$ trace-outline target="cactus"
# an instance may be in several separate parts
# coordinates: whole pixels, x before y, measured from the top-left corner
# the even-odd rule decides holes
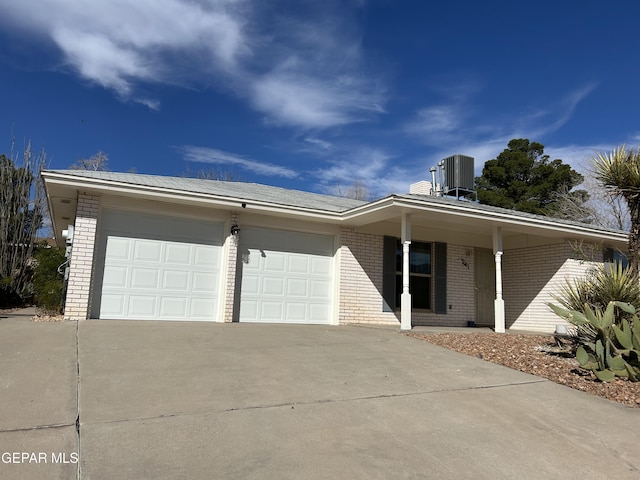
[[[579,328],[586,327],[593,330],[595,334],[594,341],[585,340],[581,346],[576,350],[576,358],[582,368],[592,371],[598,380],[605,382],[614,381],[616,377],[625,377],[632,381],[640,381],[640,321],[637,316],[635,307],[628,303],[612,301],[607,306],[604,312],[600,309],[592,310],[586,303],[582,312],[553,305],[549,305],[556,314]],[[630,320],[616,315],[617,308],[630,316]]]

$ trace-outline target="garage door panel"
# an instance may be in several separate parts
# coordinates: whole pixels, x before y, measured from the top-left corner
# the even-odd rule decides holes
[[[136,268],[135,267],[131,269],[131,283],[130,288],[135,289],[150,289],[157,290],[159,287],[159,270],[150,269]]]
[[[303,274],[310,274],[310,258],[299,255],[291,255],[289,259],[288,272],[292,273]]]
[[[103,294],[101,301],[101,313],[108,317],[112,317],[123,318],[125,315],[125,306],[126,300],[125,295]]]
[[[304,323],[307,318],[307,303],[286,302],[286,316],[285,318],[292,322],[297,323]]]
[[[295,296],[308,297],[308,281],[305,279],[299,279],[291,278],[287,280],[287,289],[286,293],[288,297]]]
[[[161,241],[145,241],[136,239],[134,242],[134,250],[133,261],[153,262],[160,263],[162,259],[161,255],[162,245]]]
[[[127,288],[127,280],[129,277],[129,270],[127,267],[117,266],[105,266],[104,271],[103,281],[103,285],[108,287],[123,288]]]
[[[261,301],[261,318],[269,322],[280,322],[283,318],[283,302],[277,301],[276,302],[270,301]]]
[[[331,293],[331,285],[328,281],[322,280],[310,280],[309,282],[311,294],[309,295],[313,298],[324,298],[326,299],[330,297]]]
[[[153,317],[156,313],[156,306],[158,298],[155,296],[129,295],[128,307],[126,313],[128,318],[145,317]]]
[[[262,278],[263,284],[261,290],[262,293],[267,296],[284,296],[284,279],[281,277],[266,276]]]
[[[214,300],[208,299],[196,298],[192,298],[190,304],[189,313],[188,318],[195,320],[207,320],[209,321],[214,319],[216,304]]]
[[[220,256],[219,256],[216,248],[212,247],[198,246],[194,246],[194,265],[202,265],[219,266],[219,262]]]
[[[286,255],[280,253],[274,252],[269,252],[268,256],[264,251],[255,253],[256,256],[263,256],[264,260],[262,266],[262,270],[268,272],[284,272],[286,264]]]
[[[216,320],[221,282],[220,268],[222,255],[223,225],[210,222],[202,222],[186,219],[173,219],[163,216],[121,212],[106,211],[101,222],[101,235],[103,242],[104,262],[102,272],[102,281],[99,285],[98,316],[102,318],[121,319]]]
[[[321,323],[327,318],[330,313],[329,309],[327,304],[319,304],[313,303],[309,305],[309,318],[311,322],[316,323]]]
[[[166,270],[163,273],[163,279],[162,286],[163,290],[189,291],[189,284],[190,272],[186,271]]]
[[[160,303],[159,316],[162,318],[172,318],[177,319],[186,317],[188,311],[187,306],[187,299],[183,297],[160,297]]]
[[[192,263],[191,259],[192,253],[193,248],[191,246],[184,244],[168,243],[165,248],[165,255],[164,262],[167,264],[171,264],[184,265]]]
[[[287,323],[314,323],[327,324],[331,322],[332,300],[334,239],[330,236],[245,227],[242,231],[239,259],[242,268],[239,321]]]
[[[193,272],[192,275],[193,282],[192,289],[193,292],[211,292],[217,288],[217,284],[218,278],[216,274],[204,272]]]
[[[310,258],[311,266],[311,273],[319,275],[328,275],[332,270],[332,260],[333,259],[315,256]]]
[[[242,292],[244,296],[245,292],[247,297],[259,294],[260,290],[259,285],[260,287],[260,280],[258,276],[249,274],[248,272],[244,272],[242,279]]]
[[[128,260],[129,258],[131,243],[132,243],[130,239],[114,237],[110,236],[107,241],[106,253],[106,257],[110,259],[117,260]]]

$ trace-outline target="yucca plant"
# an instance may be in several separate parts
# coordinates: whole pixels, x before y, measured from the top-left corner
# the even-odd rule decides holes
[[[558,295],[554,295],[554,299],[564,308],[571,311],[585,312],[585,305],[594,311],[604,311],[611,302],[618,302],[632,305],[636,310],[640,311],[640,282],[636,273],[630,269],[623,266],[622,262],[617,261],[612,264],[596,266],[589,270],[587,276],[566,282]],[[593,342],[597,334],[591,324],[587,322],[576,326],[576,335],[578,343]],[[613,310],[613,323],[619,326],[623,319],[631,320],[631,314],[620,308]]]

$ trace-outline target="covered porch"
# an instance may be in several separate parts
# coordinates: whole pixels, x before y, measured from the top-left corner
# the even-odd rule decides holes
[[[396,240],[396,304],[390,308],[399,318],[401,330],[409,330],[416,325],[428,325],[437,318],[437,325],[446,325],[445,315],[453,311],[457,305],[467,302],[468,324],[478,323],[479,309],[491,313],[491,327],[502,334],[507,328],[547,330],[560,320],[550,316],[546,303],[552,299],[550,292],[556,292],[568,279],[585,274],[590,267],[603,261],[603,253],[608,249],[626,251],[627,233],[611,231],[600,227],[490,207],[469,202],[418,195],[393,195],[345,213],[343,220],[361,234],[378,235]],[[428,302],[430,313],[417,309],[414,296],[425,293],[411,291],[416,268],[412,259],[418,255],[423,241],[431,243],[433,250],[428,253],[430,263],[439,248],[447,253],[446,267],[435,258],[433,269],[429,266],[430,285],[433,302]],[[390,294],[383,279],[381,293],[386,300]],[[482,276],[489,279],[490,285],[480,286]],[[473,301],[473,315],[469,311],[468,302]],[[459,314],[456,320],[458,326],[464,325]],[[425,317],[427,323],[419,323]]]

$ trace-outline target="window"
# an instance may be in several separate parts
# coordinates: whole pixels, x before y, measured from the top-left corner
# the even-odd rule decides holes
[[[412,241],[410,248],[410,290],[412,297],[412,308],[430,310],[437,314],[447,314],[447,244],[438,242],[430,243]],[[400,242],[397,238],[385,236],[383,246],[383,278],[382,291],[383,301],[382,310],[386,312],[392,312],[401,307],[402,279],[402,250]]]
[[[624,270],[628,267],[628,259],[626,255],[619,251],[609,247],[605,247],[603,254],[603,263],[608,264],[621,263]]]
[[[431,271],[432,247],[430,243],[412,242],[410,246],[410,291],[412,295],[412,308],[419,309],[432,309],[432,304]],[[400,306],[402,289],[402,268],[403,258],[402,245],[400,240],[396,240],[396,306]]]

